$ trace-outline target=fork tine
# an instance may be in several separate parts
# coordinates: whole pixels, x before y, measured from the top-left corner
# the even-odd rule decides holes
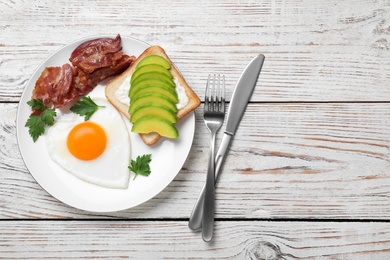
[[[225,77],[223,74],[222,78],[222,82],[221,95],[221,104],[220,111],[224,113],[225,111]]]
[[[215,85],[216,89],[215,94],[215,111],[219,111],[220,109],[220,89],[221,91],[220,85],[221,87],[220,82],[220,75],[219,73],[216,77],[217,83]]]
[[[205,97],[204,109],[205,111],[209,111],[209,100],[210,94],[209,96],[210,88],[210,75],[209,73],[206,86]]]
[[[214,73],[213,78],[213,82],[211,86],[210,93],[211,101],[211,105],[210,109],[211,111],[215,111],[215,107],[216,93],[216,76]]]

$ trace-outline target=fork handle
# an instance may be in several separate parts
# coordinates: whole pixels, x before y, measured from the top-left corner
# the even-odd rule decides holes
[[[190,229],[196,231],[196,230],[200,230],[202,226],[203,208],[205,193],[205,185],[203,185],[202,189],[199,195],[189,219],[189,223],[188,225]],[[215,158],[215,186],[216,184],[221,171],[223,162],[226,156],[232,137],[231,135],[224,133],[222,137],[222,140]]]
[[[205,197],[203,205],[202,231],[202,237],[205,242],[211,241],[213,235],[214,225],[215,201],[215,161],[214,157],[215,151],[215,144],[216,132],[211,130],[210,141],[210,149],[208,165],[205,188]]]

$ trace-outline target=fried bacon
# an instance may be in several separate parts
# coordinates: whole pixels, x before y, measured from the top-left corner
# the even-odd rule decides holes
[[[51,103],[56,104],[62,103],[62,99],[63,101],[72,89],[74,75],[77,73],[75,68],[68,64],[65,64],[61,67],[46,67],[41,74],[35,85],[32,95],[32,99],[42,99],[46,106],[50,105]]]
[[[81,69],[87,73],[92,73],[96,70],[104,67],[108,67],[115,63],[122,58],[123,53],[121,52],[122,48],[120,35],[118,34],[116,38],[101,38],[88,41],[83,43],[76,48],[72,53],[70,59],[69,59],[73,66],[77,67]]]
[[[107,38],[101,38],[88,41],[81,44],[72,52],[70,59],[73,67],[69,64],[65,64],[60,67],[46,67],[37,81],[32,95],[32,99],[42,99],[46,106],[52,105],[56,108],[59,108],[78,98],[87,94],[95,88],[99,83],[108,78],[119,74],[126,70],[135,59],[135,57],[122,54],[121,39],[119,34],[115,39]]]
[[[115,75],[122,72],[131,64],[135,57],[130,57],[125,55],[119,60],[118,60],[110,66],[101,68],[92,73],[87,73],[83,70],[79,69],[77,74],[74,78],[74,82],[75,88],[81,92],[79,93],[84,92],[84,88],[92,90],[97,84],[107,78]]]

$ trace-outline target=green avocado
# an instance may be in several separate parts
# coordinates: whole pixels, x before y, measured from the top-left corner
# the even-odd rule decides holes
[[[165,106],[157,103],[147,103],[145,104],[137,107],[131,115],[130,120],[130,122],[134,123],[141,118],[147,116],[154,116],[162,118],[167,120],[171,123],[176,123],[177,119],[176,112],[175,114],[172,110]]]
[[[173,103],[175,104],[179,102],[177,94],[175,90],[169,87],[166,87],[162,85],[154,85],[148,86],[148,85],[141,88],[140,88],[134,92],[130,93],[130,103],[132,103],[131,99],[132,100],[134,100],[140,95],[148,93],[155,93],[163,95]]]
[[[173,124],[167,120],[159,117],[153,116],[148,116],[141,118],[134,123],[132,127],[132,132],[136,132],[138,133],[145,134],[153,132],[155,132],[162,136],[169,138],[176,138],[180,135],[179,134],[177,130]]]
[[[168,70],[172,67],[171,66],[169,62],[163,57],[158,55],[151,55],[142,59],[138,64],[136,68],[138,68],[146,65],[153,64],[157,64],[163,67]]]
[[[129,114],[133,114],[134,110],[140,106],[151,103],[156,103],[165,106],[170,109],[173,113],[177,113],[177,108],[175,104],[169,98],[164,95],[156,93],[146,93],[144,94],[138,95],[137,97],[132,99],[131,102],[129,109]]]
[[[150,80],[146,80],[142,81],[135,85],[131,85],[129,93],[129,96],[133,95],[131,94],[138,91],[138,89],[148,86],[161,86],[175,90],[175,88],[169,84],[162,81],[153,79],[148,79]]]
[[[136,78],[134,80],[133,75],[130,82],[131,86],[137,85],[138,84],[143,81],[148,80],[152,80],[152,79],[160,81],[173,87],[175,86],[175,82],[173,81],[172,77],[170,77],[165,74],[154,71],[149,72],[145,73],[144,73],[140,75]]]
[[[130,120],[133,124],[132,131],[144,134],[154,132],[169,138],[178,138],[178,133],[174,125],[177,121],[177,110],[176,103],[178,103],[178,96],[176,92],[173,76],[170,71],[171,65],[165,58],[157,55],[152,55],[144,58],[139,62],[131,78],[129,95],[130,99],[130,104],[129,108]]]
[[[157,64],[149,64],[144,66],[136,68],[136,69],[132,75],[131,82],[132,82],[138,78],[140,76],[144,74],[151,73],[161,74],[167,77],[168,78],[172,79],[173,77],[169,70],[168,70],[162,66]]]

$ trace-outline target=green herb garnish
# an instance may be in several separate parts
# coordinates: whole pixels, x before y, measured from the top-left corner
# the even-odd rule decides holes
[[[136,174],[134,178],[134,180],[137,176],[138,175],[149,176],[151,172],[149,163],[151,162],[151,154],[146,154],[142,156],[139,156],[134,160],[131,161],[131,165],[128,167],[130,171],[134,172]]]
[[[70,108],[71,111],[79,115],[84,116],[86,122],[87,121],[88,121],[93,114],[93,113],[97,111],[98,108],[102,108],[105,106],[99,106],[89,97],[82,97],[77,103]]]
[[[50,126],[54,124],[54,118],[56,115],[56,111],[51,108],[46,107],[44,104],[42,99],[34,99],[27,102],[27,104],[31,106],[35,111],[40,112],[40,114],[39,115],[35,114],[31,114],[26,123],[25,126],[29,128],[29,133],[35,143],[38,140],[39,136],[43,134],[45,130],[45,126],[48,125]]]
[[[33,99],[27,102],[27,104],[32,107],[32,109],[36,110],[37,111],[42,111],[47,107],[44,104],[42,99]]]
[[[40,115],[40,116],[42,120],[46,125],[51,126],[54,124],[54,118],[56,115],[56,111],[50,108],[46,108]]]

